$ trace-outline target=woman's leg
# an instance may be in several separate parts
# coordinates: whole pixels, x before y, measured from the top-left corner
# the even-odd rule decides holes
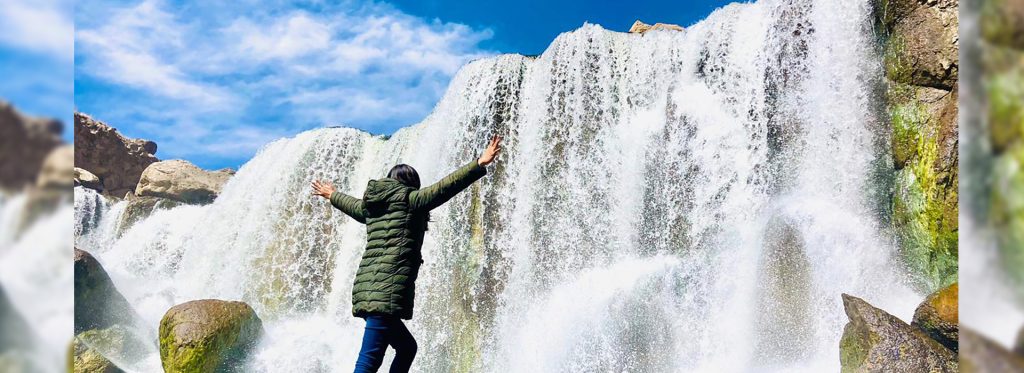
[[[391,365],[390,373],[405,373],[409,371],[418,349],[415,339],[405,326],[401,319],[397,318],[393,318],[389,330],[389,344],[395,349],[396,353],[395,357]]]
[[[365,318],[366,322],[362,344],[358,359],[355,368],[355,373],[376,373],[382,364],[388,343],[389,325],[388,320],[382,317],[374,316],[369,316]]]

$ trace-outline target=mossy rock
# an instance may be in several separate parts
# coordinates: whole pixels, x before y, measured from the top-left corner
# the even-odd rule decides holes
[[[982,37],[992,43],[1019,49],[1024,49],[1024,0],[986,0],[981,2],[980,23]]]
[[[263,332],[262,322],[247,303],[207,299],[188,302],[172,307],[162,318],[159,330],[160,354],[163,367],[166,373],[221,372],[242,371],[244,362],[249,352],[255,345]]]
[[[104,353],[112,356],[125,357],[137,359],[141,358],[143,353],[142,344],[146,342],[136,339],[126,327],[118,325],[104,329],[90,330],[80,333],[72,340],[70,358],[74,373],[118,373],[123,371],[107,358]]]
[[[998,73],[986,79],[986,86],[988,97],[988,116],[990,141],[996,153],[1003,153],[1010,145],[1021,141],[1024,136],[1024,68]]]
[[[948,348],[955,352],[958,350],[958,284],[954,283],[930,295],[919,305],[914,314],[912,325],[920,329],[926,334]]]
[[[1004,265],[1004,272],[1019,285],[1024,285],[1024,271],[1019,270],[1024,267],[1024,144],[1018,143],[996,159],[994,165],[990,210],[992,224],[997,233],[999,250],[1001,258],[1000,262]]]
[[[841,371],[845,373],[854,372],[958,372],[957,355],[920,331],[892,315],[871,305],[859,298],[843,294],[844,309],[849,319],[840,342],[840,353]]]

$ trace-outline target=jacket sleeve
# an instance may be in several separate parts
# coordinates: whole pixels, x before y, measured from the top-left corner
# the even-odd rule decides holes
[[[487,172],[485,167],[478,164],[476,158],[472,162],[453,172],[436,183],[428,187],[411,192],[409,196],[410,208],[415,211],[429,211],[443,204],[468,187],[477,180],[484,176]]]
[[[333,206],[359,222],[365,224],[366,216],[365,206],[362,200],[340,192],[335,191],[330,197],[330,201]]]

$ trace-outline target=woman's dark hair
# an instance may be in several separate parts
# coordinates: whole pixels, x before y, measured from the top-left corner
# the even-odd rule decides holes
[[[404,164],[398,164],[391,169],[387,177],[398,181],[407,186],[417,189],[421,187],[420,179],[416,170],[411,166]]]

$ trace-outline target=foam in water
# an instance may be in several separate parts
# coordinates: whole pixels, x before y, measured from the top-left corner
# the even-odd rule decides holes
[[[415,317],[408,325],[420,343],[416,371],[835,371],[839,363],[838,342],[846,321],[839,294],[847,291],[907,320],[921,297],[904,284],[894,244],[882,227],[875,194],[891,171],[885,167],[884,124],[876,111],[882,72],[874,48],[868,0],[766,0],[727,6],[683,32],[615,33],[592,24],[559,36],[541,57],[506,55],[471,62],[454,77],[444,98],[422,123],[399,131],[387,140],[350,129],[320,129],[272,142],[240,169],[213,204],[161,210],[114,238],[108,226],[123,213],[108,205],[93,229],[82,229],[77,241],[101,260],[117,285],[153,329],[170,306],[197,298],[237,299],[250,303],[264,321],[268,333],[250,362],[251,370],[272,372],[349,371],[355,362],[363,324],[350,316],[351,285],[365,238],[364,228],[309,193],[312,179],[332,180],[344,192],[360,196],[368,179],[380,177],[396,162],[412,164],[427,183],[475,158],[493,132],[506,137],[505,151],[484,179],[434,212],[424,246]],[[785,312],[802,318],[778,318]]]

